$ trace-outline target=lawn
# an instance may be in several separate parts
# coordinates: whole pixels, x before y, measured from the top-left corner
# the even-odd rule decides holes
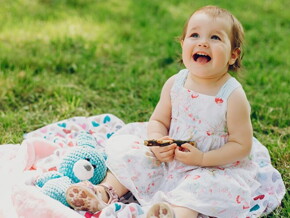
[[[75,116],[89,116],[105,113],[112,113],[126,122],[147,121],[157,102],[162,85],[167,78],[183,67],[178,62],[181,50],[177,38],[181,33],[184,23],[193,10],[208,4],[216,4],[233,12],[244,26],[246,34],[246,44],[243,62],[245,67],[238,77],[245,89],[252,108],[252,121],[255,135],[269,150],[274,166],[281,172],[287,188],[289,188],[290,173],[289,166],[289,154],[290,114],[289,110],[290,88],[290,60],[289,47],[290,25],[290,1],[274,0],[237,1],[189,0],[170,0],[166,1],[148,0],[19,0],[0,0],[0,144],[12,143],[17,144],[21,142],[25,133],[54,122]],[[289,193],[284,198],[281,206],[267,217],[290,217]]]

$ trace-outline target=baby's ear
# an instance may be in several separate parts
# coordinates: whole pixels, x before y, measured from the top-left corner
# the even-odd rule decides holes
[[[182,48],[183,44],[184,40],[179,40],[179,41]]]
[[[229,61],[229,65],[233,65],[239,57],[241,53],[241,49],[240,48],[236,48],[232,51],[231,56],[231,57]]]

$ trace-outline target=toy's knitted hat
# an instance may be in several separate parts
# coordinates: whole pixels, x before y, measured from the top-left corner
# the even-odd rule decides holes
[[[78,136],[77,143],[78,145],[71,150],[63,159],[60,165],[59,170],[60,173],[71,178],[73,183],[76,183],[84,180],[88,180],[94,184],[100,183],[104,178],[107,172],[107,168],[105,162],[107,156],[102,152],[96,148],[96,143],[95,138],[91,135],[87,133],[83,133]]]

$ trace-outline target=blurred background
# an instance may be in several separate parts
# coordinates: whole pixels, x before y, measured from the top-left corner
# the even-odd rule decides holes
[[[24,134],[48,124],[75,116],[91,116],[103,113],[112,113],[127,123],[148,120],[158,100],[162,86],[166,79],[184,67],[178,63],[181,50],[178,38],[187,19],[194,10],[209,4],[225,8],[232,12],[243,24],[246,35],[246,42],[243,62],[244,68],[239,75],[235,75],[243,85],[252,107],[252,119],[255,136],[269,149],[274,165],[282,174],[287,187],[289,188],[289,126],[290,72],[289,36],[290,30],[290,1],[274,0],[237,1],[183,0],[169,0],[165,1],[149,0],[0,0],[0,144],[21,143]],[[267,217],[290,217],[289,195],[287,194],[281,207]]]

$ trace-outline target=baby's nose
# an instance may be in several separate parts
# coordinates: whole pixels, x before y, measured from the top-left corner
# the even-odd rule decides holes
[[[198,44],[199,47],[208,47],[209,46],[207,41],[205,40],[200,40]]]

